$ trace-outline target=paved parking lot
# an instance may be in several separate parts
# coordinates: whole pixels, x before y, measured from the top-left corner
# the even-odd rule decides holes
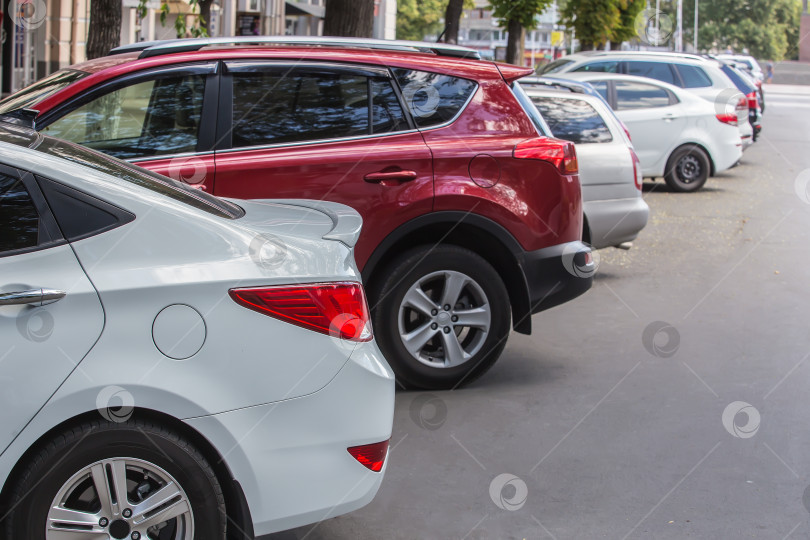
[[[392,449],[386,479],[375,501],[359,512],[267,538],[277,539],[466,538],[470,539],[699,538],[807,538],[810,534],[810,426],[810,308],[808,304],[810,253],[810,149],[810,87],[767,86],[763,138],[745,154],[741,165],[710,180],[702,191],[692,194],[670,194],[661,182],[644,185],[652,217],[631,251],[603,250],[595,287],[581,298],[534,317],[534,335],[513,335],[499,364],[471,386],[451,392],[398,392]]]

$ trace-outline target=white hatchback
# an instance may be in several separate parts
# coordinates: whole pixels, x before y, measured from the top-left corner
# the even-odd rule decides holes
[[[748,122],[748,104],[745,96],[723,70],[722,63],[717,60],[688,53],[636,51],[589,51],[563,57],[542,67],[540,71],[542,75],[566,76],[570,73],[584,73],[597,74],[606,73],[632,75],[656,80],[682,88],[712,103],[718,111],[738,112],[738,129],[745,148],[753,143],[753,128]]]
[[[613,74],[587,73],[566,73],[558,76],[582,82],[589,82],[608,102],[629,131],[645,177],[663,177],[672,190],[684,192],[696,191],[704,185],[708,177],[734,166],[742,157],[742,143],[738,129],[739,117],[735,112],[719,112],[711,103],[675,86],[646,78]]]
[[[31,540],[82,539],[216,540],[261,535],[317,521],[363,506],[373,498],[383,477],[393,418],[394,377],[372,338],[367,306],[352,252],[362,224],[359,214],[344,205],[306,201],[225,201],[113,158],[15,126],[0,124],[0,483],[2,490],[0,537]]]
[[[597,249],[613,246],[627,248],[647,224],[649,208],[641,196],[642,182],[641,169],[628,134],[607,104],[598,96],[563,91],[538,86],[532,79],[521,83],[543,118],[553,137],[575,142],[583,201],[584,227],[584,240]]]

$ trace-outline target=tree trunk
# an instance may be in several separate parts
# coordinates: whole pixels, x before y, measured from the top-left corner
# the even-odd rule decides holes
[[[198,3],[200,11],[200,27],[206,30],[206,34],[210,35],[209,28],[210,30],[210,13],[211,7],[213,0],[198,0]]]
[[[374,0],[329,0],[326,4],[323,32],[323,36],[335,36],[368,38],[372,36],[373,30]]]
[[[120,39],[122,19],[122,0],[92,0],[91,4],[88,36],[86,50],[86,55],[89,60],[107,55],[111,49],[120,45]]]
[[[464,0],[449,0],[445,13],[445,22],[446,26],[444,40],[445,43],[457,44],[460,23],[460,19],[462,14]]]
[[[506,53],[506,62],[520,66],[524,65],[524,53],[525,31],[519,22],[515,20],[509,20],[507,25],[508,33],[508,37]]]

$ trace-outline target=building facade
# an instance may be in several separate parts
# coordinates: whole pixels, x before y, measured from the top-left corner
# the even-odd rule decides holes
[[[92,0],[11,0],[7,5],[7,13],[2,14],[2,38],[0,42],[0,88],[3,94],[12,93],[59,69],[86,60],[85,50]],[[210,37],[224,37],[250,35],[322,35],[323,19],[327,0],[213,0],[208,24]],[[176,38],[175,22],[178,17],[186,17],[186,27],[192,27],[198,18],[187,0],[147,0],[145,17],[140,18],[138,12],[139,0],[122,0],[121,44]],[[382,39],[394,39],[396,31],[396,0],[375,0],[374,37]],[[163,1],[167,4],[169,12],[164,24],[160,21]]]

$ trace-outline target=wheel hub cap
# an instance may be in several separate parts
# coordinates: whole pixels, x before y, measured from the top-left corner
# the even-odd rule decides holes
[[[465,274],[454,271],[438,271],[424,276],[411,286],[404,296],[399,309],[398,318],[399,333],[403,344],[410,354],[421,363],[436,368],[446,368],[455,367],[468,361],[480,351],[490,331],[491,323],[491,307],[484,291],[477,282]]]
[[[130,526],[124,519],[120,519],[115,521],[110,525],[109,532],[112,537],[120,540],[125,538],[129,535],[130,531]]]

